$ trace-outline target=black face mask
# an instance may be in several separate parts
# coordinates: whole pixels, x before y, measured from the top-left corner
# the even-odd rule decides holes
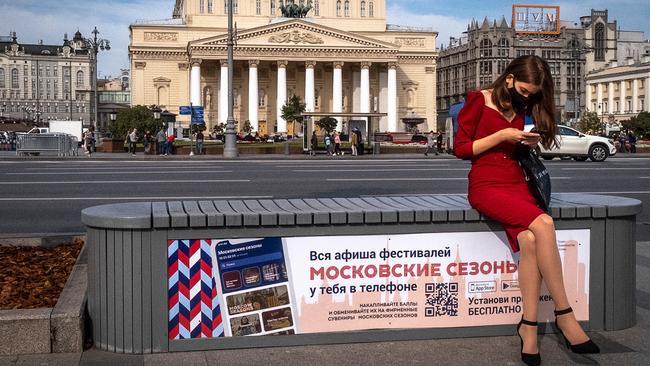
[[[513,82],[513,87],[509,88],[508,89],[510,95],[511,101],[512,106],[515,111],[516,112],[520,112],[526,109],[528,104],[529,99],[518,92],[514,86]]]

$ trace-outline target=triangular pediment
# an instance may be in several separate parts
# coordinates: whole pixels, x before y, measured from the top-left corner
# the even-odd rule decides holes
[[[237,33],[236,41],[237,47],[298,47],[302,48],[311,46],[320,48],[325,47],[397,50],[399,46],[364,36],[317,24],[299,19],[293,19],[241,31]],[[189,43],[190,48],[196,47],[200,48],[212,46],[223,47],[227,44],[227,34],[193,41]]]

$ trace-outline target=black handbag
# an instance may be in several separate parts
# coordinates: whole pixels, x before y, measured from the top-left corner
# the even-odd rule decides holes
[[[518,144],[515,153],[515,157],[522,169],[530,190],[533,195],[536,199],[540,208],[549,213],[549,209],[551,198],[551,179],[548,171],[538,156],[537,151],[523,144]]]

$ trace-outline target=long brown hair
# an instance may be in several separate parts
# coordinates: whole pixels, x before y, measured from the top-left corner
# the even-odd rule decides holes
[[[494,105],[502,112],[513,110],[511,99],[506,80],[509,75],[513,75],[515,80],[539,86],[540,90],[536,93],[529,96],[529,102],[527,107],[526,114],[532,115],[537,132],[541,135],[541,143],[547,150],[557,145],[556,135],[557,133],[557,125],[555,121],[554,84],[549,67],[546,61],[539,57],[534,55],[526,55],[517,58],[510,63],[505,70],[488,88],[492,90],[491,98]]]

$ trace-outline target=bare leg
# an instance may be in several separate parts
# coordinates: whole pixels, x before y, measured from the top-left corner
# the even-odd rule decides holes
[[[554,223],[552,218],[546,214],[542,214],[535,219],[528,228],[534,234],[536,245],[537,263],[546,285],[552,297],[557,310],[568,308],[570,305],[566,295],[563,279],[562,269],[560,257],[557,246]],[[578,344],[586,341],[589,339],[577,322],[573,313],[558,316],[558,324],[571,344]]]
[[[535,237],[530,230],[525,230],[517,236],[521,250],[518,271],[518,278],[522,296],[523,306],[523,319],[536,322],[538,315],[538,309],[541,281],[541,276],[538,268]],[[519,332],[524,340],[523,353],[535,354],[538,353],[537,338],[537,328],[532,326],[522,325]]]

